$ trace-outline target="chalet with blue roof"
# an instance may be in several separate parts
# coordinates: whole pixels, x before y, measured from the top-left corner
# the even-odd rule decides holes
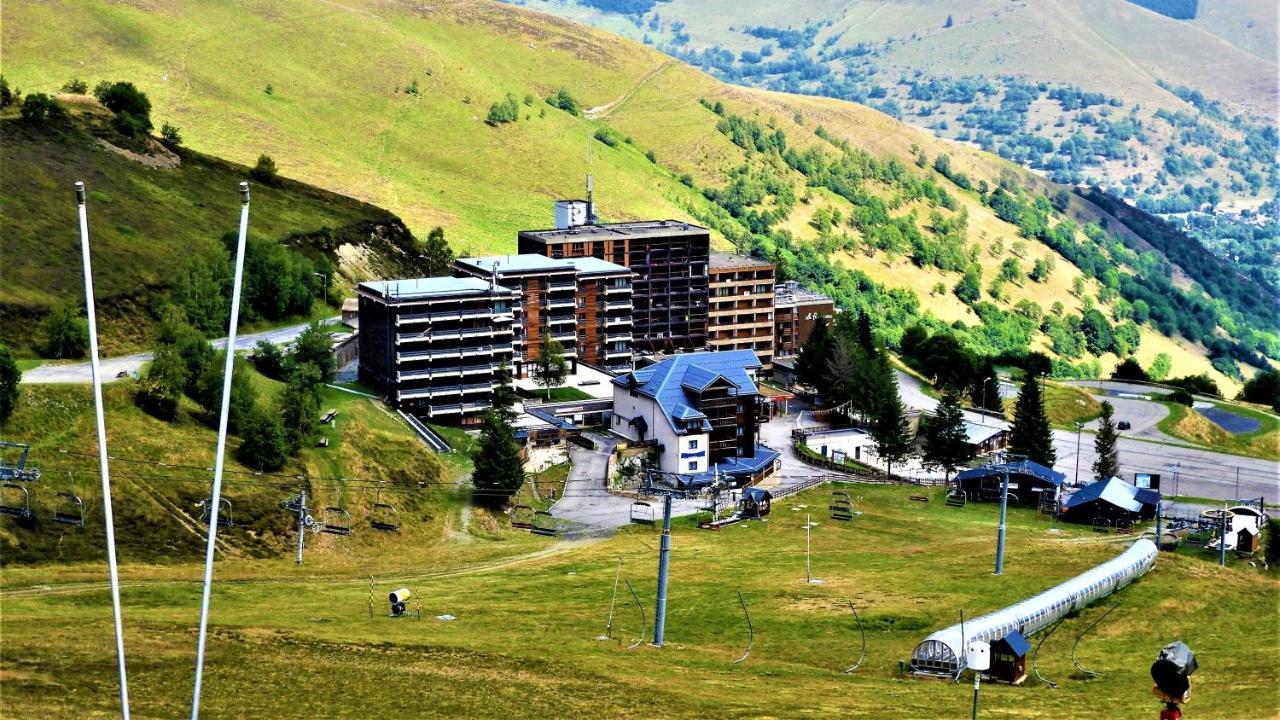
[[[764,402],[754,379],[762,364],[752,350],[724,352],[704,352],[675,355],[649,366],[628,372],[614,379],[613,431],[634,441],[654,444],[657,467],[671,484],[695,487],[711,483],[718,477],[738,485],[748,484],[771,474],[780,456],[776,451],[757,443]]]

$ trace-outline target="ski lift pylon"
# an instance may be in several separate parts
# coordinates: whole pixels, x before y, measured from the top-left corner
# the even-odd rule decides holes
[[[85,517],[84,504],[81,498],[72,492],[61,492],[56,495],[60,499],[52,517],[55,522],[81,527],[85,524]]]

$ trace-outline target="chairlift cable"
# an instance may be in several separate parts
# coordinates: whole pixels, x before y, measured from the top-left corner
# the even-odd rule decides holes
[[[850,674],[857,670],[864,661],[866,656],[867,646],[865,629],[864,625],[851,600],[847,600],[848,605],[854,616],[857,622],[861,638],[861,651],[860,656],[854,664],[844,670],[845,674]]]
[[[1098,677],[1102,673],[1091,670],[1080,665],[1077,659],[1077,649],[1079,644],[1083,637],[1120,605],[1124,601],[1118,601],[1091,623],[1078,635],[1073,644],[1071,656],[1073,665],[1084,675],[1088,677]]]

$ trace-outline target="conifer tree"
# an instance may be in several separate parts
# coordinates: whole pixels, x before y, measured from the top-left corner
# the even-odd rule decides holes
[[[889,374],[884,386],[885,394],[881,399],[870,426],[870,434],[874,442],[877,454],[886,464],[887,476],[892,477],[892,464],[903,462],[913,454],[914,443],[905,409],[900,399],[896,379],[886,364]]]
[[[965,429],[963,411],[961,407],[959,393],[947,392],[937,407],[934,417],[921,419],[922,457],[926,464],[944,468],[948,482],[951,473],[972,459],[975,453],[974,446],[969,443]]]
[[[1042,465],[1052,468],[1056,460],[1056,453],[1053,446],[1052,431],[1044,409],[1042,391],[1039,378],[1036,374],[1028,372],[1025,376],[1015,407],[1015,414],[1010,433],[1009,452]]]
[[[815,323],[810,335],[801,348],[796,361],[796,375],[801,383],[816,389],[820,388],[825,384],[828,368],[834,347],[834,342],[826,320],[820,317]]]
[[[480,441],[472,454],[474,465],[472,480],[478,502],[494,508],[502,507],[518,491],[525,481],[523,466],[512,428],[497,412],[485,411],[482,420],[483,425]]]
[[[442,227],[437,226],[430,231],[422,246],[423,271],[430,277],[444,276],[449,274],[451,265],[455,258],[454,254],[445,237],[445,233]]]
[[[1095,439],[1095,448],[1096,458],[1092,466],[1095,477],[1099,480],[1106,480],[1119,474],[1119,454],[1116,446],[1117,436],[1113,415],[1114,409],[1110,402],[1102,401],[1101,406],[1100,424]]]

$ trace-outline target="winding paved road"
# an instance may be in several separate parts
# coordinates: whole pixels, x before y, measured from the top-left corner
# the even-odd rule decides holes
[[[44,365],[23,372],[22,383],[92,383],[90,362]],[[260,332],[237,336],[236,351],[249,350],[260,341],[265,340],[277,345],[286,345],[293,342],[310,324],[304,323]],[[131,375],[152,359],[153,354],[148,352],[131,355],[100,359],[104,382],[114,381],[122,373]],[[219,349],[225,348],[227,339],[224,337],[210,341],[211,345]],[[337,316],[323,320],[323,324],[336,324],[341,318]]]
[[[1117,419],[1130,420],[1133,430],[1122,432],[1117,444],[1122,474],[1130,480],[1136,472],[1159,474],[1162,478],[1161,490],[1165,493],[1209,498],[1226,499],[1265,497],[1269,503],[1280,500],[1280,462],[1213,452],[1173,441],[1154,429],[1166,409],[1157,403],[1127,398],[1115,398],[1125,403],[1117,405]],[[1092,479],[1091,468],[1096,458],[1092,433],[1080,433],[1077,446],[1077,433],[1065,430],[1054,430],[1054,445],[1057,456],[1055,469],[1066,474],[1068,483],[1087,483]],[[932,410],[938,401],[925,395],[918,380],[900,371],[898,377],[902,400],[907,406],[922,410]],[[1120,392],[1152,389],[1123,383],[1102,382],[1102,388]],[[977,420],[976,413],[966,413],[966,417]],[[1078,447],[1079,464],[1075,461]]]

